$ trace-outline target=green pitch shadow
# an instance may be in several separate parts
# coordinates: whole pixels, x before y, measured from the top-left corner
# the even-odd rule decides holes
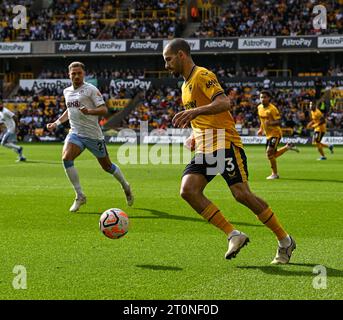
[[[263,266],[237,266],[238,269],[246,269],[259,270],[267,274],[271,275],[292,276],[308,276],[312,277],[316,275],[313,271],[314,267],[321,264],[299,263],[290,263],[287,265]],[[324,265],[323,266],[326,268],[328,278],[329,277],[343,277],[343,270],[336,269],[328,267]],[[308,269],[303,271],[290,269],[289,266],[293,266],[308,267]],[[283,269],[283,268],[288,266],[288,269]]]
[[[136,267],[146,269],[152,270],[167,271],[182,271],[183,269],[179,267],[170,266],[154,265],[136,265]]]
[[[130,216],[131,219],[168,219],[186,221],[203,222],[201,223],[207,222],[202,219],[198,218],[188,217],[170,214],[169,213],[153,209],[147,208],[133,208],[136,210],[144,211],[148,213],[152,214],[152,216],[150,215],[139,216],[133,215]]]
[[[131,214],[130,219],[168,219],[184,221],[191,221],[196,222],[207,223],[208,222],[201,218],[186,217],[177,215],[169,214],[169,213],[153,209],[147,208],[134,208],[135,210],[139,210],[148,212],[152,214],[153,216],[149,215],[139,216],[132,215]],[[243,222],[238,222],[232,221],[233,224],[236,225],[250,226],[257,227],[263,227],[263,225],[252,224]]]
[[[22,163],[30,164],[34,163],[47,164],[51,164],[58,165],[62,166],[62,162],[60,161],[52,161],[36,160],[26,160],[24,161],[19,162]]]
[[[152,215],[134,215],[133,213],[129,215],[130,220],[131,219],[167,219],[183,221],[188,221],[195,222],[206,223],[208,222],[201,218],[191,217],[187,217],[178,215],[174,215],[169,213],[157,210],[148,208],[132,208],[136,210],[144,211],[151,214]],[[260,224],[254,224],[243,222],[232,221],[230,220],[232,224],[240,226],[259,227],[264,227],[264,225]],[[99,216],[103,213],[101,212],[90,212],[80,211],[76,213],[78,216],[94,214]]]

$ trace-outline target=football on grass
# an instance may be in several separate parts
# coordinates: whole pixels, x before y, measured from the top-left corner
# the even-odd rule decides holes
[[[129,221],[128,216],[123,210],[116,208],[111,208],[102,213],[99,222],[100,231],[109,238],[113,239],[117,239],[123,237],[128,231]]]

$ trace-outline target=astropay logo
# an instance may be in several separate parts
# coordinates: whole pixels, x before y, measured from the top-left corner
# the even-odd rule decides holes
[[[152,41],[131,41],[128,46],[129,50],[135,51],[140,50],[153,51],[157,51],[160,45],[160,42]]]
[[[8,43],[10,42],[3,43],[5,42],[0,42],[0,54],[22,53],[30,53],[31,51],[31,42],[14,42]]]
[[[231,41],[223,39],[224,40],[206,40],[204,44],[204,48],[207,49],[223,49],[232,49],[234,45],[234,41]]]
[[[321,48],[342,48],[343,46],[343,36],[322,36],[323,37],[318,37],[318,47]]]
[[[300,38],[283,38],[281,43],[281,47],[288,47],[305,48],[309,48],[312,46],[314,39],[307,39],[302,37]]]
[[[125,52],[126,50],[126,41],[92,41],[91,44],[91,52]]]
[[[276,38],[241,38],[243,39],[239,39],[238,48],[240,49],[247,50],[272,49],[276,49]]]
[[[63,42],[58,44],[57,49],[58,52],[85,52],[87,47],[87,44],[78,42],[72,43]]]
[[[116,90],[118,90],[122,88],[128,88],[133,89],[138,88],[142,89],[147,90],[151,87],[152,83],[151,81],[147,81],[138,79],[128,80],[121,79],[117,79],[115,80],[111,80],[110,85],[110,87]]]

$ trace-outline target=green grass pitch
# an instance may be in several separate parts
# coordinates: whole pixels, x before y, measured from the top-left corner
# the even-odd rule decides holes
[[[223,258],[227,248],[225,235],[199,217],[179,196],[179,186],[184,164],[137,165],[133,164],[122,165],[121,168],[131,183],[135,194],[134,208],[128,208],[119,184],[99,167],[95,158],[86,150],[75,162],[88,202],[77,214],[68,211],[74,197],[74,193],[65,175],[60,159],[62,145],[26,144],[23,150],[29,161],[25,163],[15,163],[16,155],[6,148],[0,148],[0,230],[1,238],[0,299],[226,299],[343,299],[342,233],[343,219],[343,149],[337,147],[334,155],[327,154],[328,161],[316,161],[318,154],[314,147],[302,147],[300,153],[289,152],[278,160],[281,180],[268,181],[264,178],[270,174],[263,147],[247,146],[250,185],[253,191],[269,203],[286,229],[298,242],[289,266],[270,266],[276,251],[276,240],[272,232],[263,226],[249,210],[235,202],[224,181],[219,177],[209,184],[205,192],[237,228],[249,235],[251,241],[234,260],[227,261]],[[108,239],[98,230],[98,221],[101,211],[117,206],[127,212],[130,218],[130,231],[124,238],[117,240]],[[16,265],[25,266],[27,274],[27,289],[14,289],[13,281],[17,275],[13,271]],[[325,284],[324,279],[319,283],[313,270],[316,265],[324,266],[327,274],[326,288],[314,289],[313,283]],[[118,146],[108,146],[112,161],[116,161]]]

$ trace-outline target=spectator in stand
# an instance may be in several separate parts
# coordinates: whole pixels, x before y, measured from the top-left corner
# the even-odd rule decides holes
[[[327,0],[320,3],[327,8],[328,16],[328,29],[314,30],[312,22],[314,14],[312,14],[315,1],[309,0],[305,1],[301,0],[279,1],[272,0],[268,1],[260,0],[252,1],[231,1],[227,3],[225,12],[219,17],[211,20],[206,20],[202,21],[200,26],[193,35],[195,37],[226,37],[259,36],[285,36],[308,35],[333,34],[343,34],[343,10],[338,1],[331,1]]]
[[[173,1],[154,1],[150,9],[169,9],[168,16],[162,16],[152,20],[151,13],[146,12],[147,17],[143,19],[134,18],[130,19],[117,20],[112,28],[110,33],[102,33],[106,26],[102,21],[102,18],[113,19],[116,17],[116,10],[120,8],[118,1],[116,5],[106,0],[78,2],[70,0],[52,1],[49,8],[36,11],[30,7],[33,2],[28,0],[5,0],[0,2],[0,41],[71,40],[86,40],[116,38],[136,38],[137,34],[141,33],[140,38],[172,37],[178,36],[184,27],[183,19],[176,17],[179,5],[183,4],[183,1],[171,2]],[[30,22],[27,29],[14,29],[10,20],[13,15],[13,7],[18,4],[25,5]],[[149,1],[138,1],[145,5]],[[145,10],[149,9],[149,5],[143,9]]]

